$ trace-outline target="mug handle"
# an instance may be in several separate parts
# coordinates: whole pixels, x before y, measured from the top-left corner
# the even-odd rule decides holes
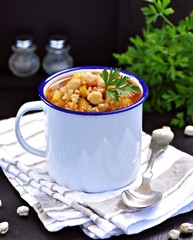
[[[16,116],[15,127],[15,131],[17,139],[20,144],[24,149],[30,153],[41,157],[45,157],[45,151],[37,149],[28,144],[24,138],[23,137],[22,132],[21,134],[20,121],[21,119],[24,114],[30,111],[34,111],[43,110],[42,102],[40,101],[31,101],[33,102],[28,102],[22,105],[18,111],[17,115]]]

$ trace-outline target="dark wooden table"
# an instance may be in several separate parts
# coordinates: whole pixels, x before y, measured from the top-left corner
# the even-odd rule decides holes
[[[8,221],[10,225],[9,231],[4,235],[0,235],[0,239],[7,240],[58,240],[62,239],[71,240],[86,240],[90,238],[85,235],[79,227],[67,227],[60,231],[55,233],[51,233],[46,230],[43,225],[40,221],[35,211],[30,207],[30,215],[26,218],[22,218],[17,215],[16,211],[17,207],[23,204],[27,205],[20,197],[16,190],[12,186],[4,175],[0,169],[0,198],[3,204],[0,210],[0,222],[4,221]],[[164,240],[168,239],[168,231],[174,228],[178,228],[181,223],[186,222],[193,222],[193,210],[191,212],[177,216],[167,220],[159,225],[135,235],[122,235],[117,237],[113,237],[110,239],[119,240]],[[169,124],[170,114],[157,114],[154,113],[150,114],[144,114],[144,124],[143,128],[146,132],[150,134],[155,129]],[[172,143],[172,145],[192,155],[193,155],[193,137],[186,137],[183,133],[183,129],[175,128],[171,128],[174,131],[175,137]],[[193,235],[186,235],[179,238],[180,240],[184,239],[189,240],[193,240]]]

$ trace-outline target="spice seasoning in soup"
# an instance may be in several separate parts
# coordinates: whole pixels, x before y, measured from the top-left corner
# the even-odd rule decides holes
[[[79,72],[58,81],[52,84],[46,91],[46,98],[52,103],[60,107],[65,108],[71,110],[85,112],[100,112],[111,111],[124,108],[135,103],[141,98],[142,94],[141,90],[133,80],[128,77],[120,75],[120,69],[111,70],[108,72],[105,68],[102,73],[96,72]]]

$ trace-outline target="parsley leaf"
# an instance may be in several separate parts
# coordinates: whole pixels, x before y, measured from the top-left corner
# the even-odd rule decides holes
[[[189,124],[193,124],[193,53],[193,11],[189,13],[186,17],[174,25],[168,17],[175,12],[173,8],[170,8],[171,0],[146,0],[148,6],[140,8],[145,18],[145,25],[140,35],[130,38],[130,43],[125,53],[119,54],[116,53],[112,55],[118,60],[118,64],[122,66],[127,70],[142,77],[147,84],[149,89],[149,96],[147,100],[144,104],[144,111],[166,112],[171,111],[174,115],[174,119],[171,119],[171,124],[181,127]],[[155,22],[158,20],[162,20],[159,25],[159,27],[156,27]]]
[[[107,96],[112,98],[116,100],[117,101],[119,101],[120,97],[120,95],[124,95],[133,94],[137,93],[141,91],[139,87],[135,84],[133,82],[129,81],[129,77],[120,75],[120,68],[116,68],[115,70],[110,69],[109,74],[108,72],[106,68],[105,68],[100,75],[103,80],[104,80],[106,87],[106,92]]]

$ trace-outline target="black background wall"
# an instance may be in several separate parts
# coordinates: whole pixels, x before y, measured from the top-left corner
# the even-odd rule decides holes
[[[116,62],[112,55],[115,52],[124,52],[129,44],[129,37],[134,36],[141,33],[142,28],[144,25],[144,18],[139,8],[148,4],[142,0],[47,0],[31,1],[29,0],[0,0],[0,7],[1,12],[0,17],[0,105],[0,119],[15,116],[18,109],[24,102],[38,99],[37,89],[39,84],[46,75],[41,68],[37,74],[32,77],[26,78],[20,78],[13,75],[8,68],[8,59],[12,52],[11,47],[14,41],[16,35],[25,33],[33,36],[37,48],[37,52],[41,61],[46,52],[45,47],[48,41],[49,36],[58,33],[64,34],[69,37],[71,48],[71,53],[74,59],[74,66],[89,65],[101,65],[116,66]],[[175,15],[172,15],[171,20],[175,23],[186,16],[189,12],[193,10],[193,1],[179,0],[172,0],[172,6],[175,10]]]

